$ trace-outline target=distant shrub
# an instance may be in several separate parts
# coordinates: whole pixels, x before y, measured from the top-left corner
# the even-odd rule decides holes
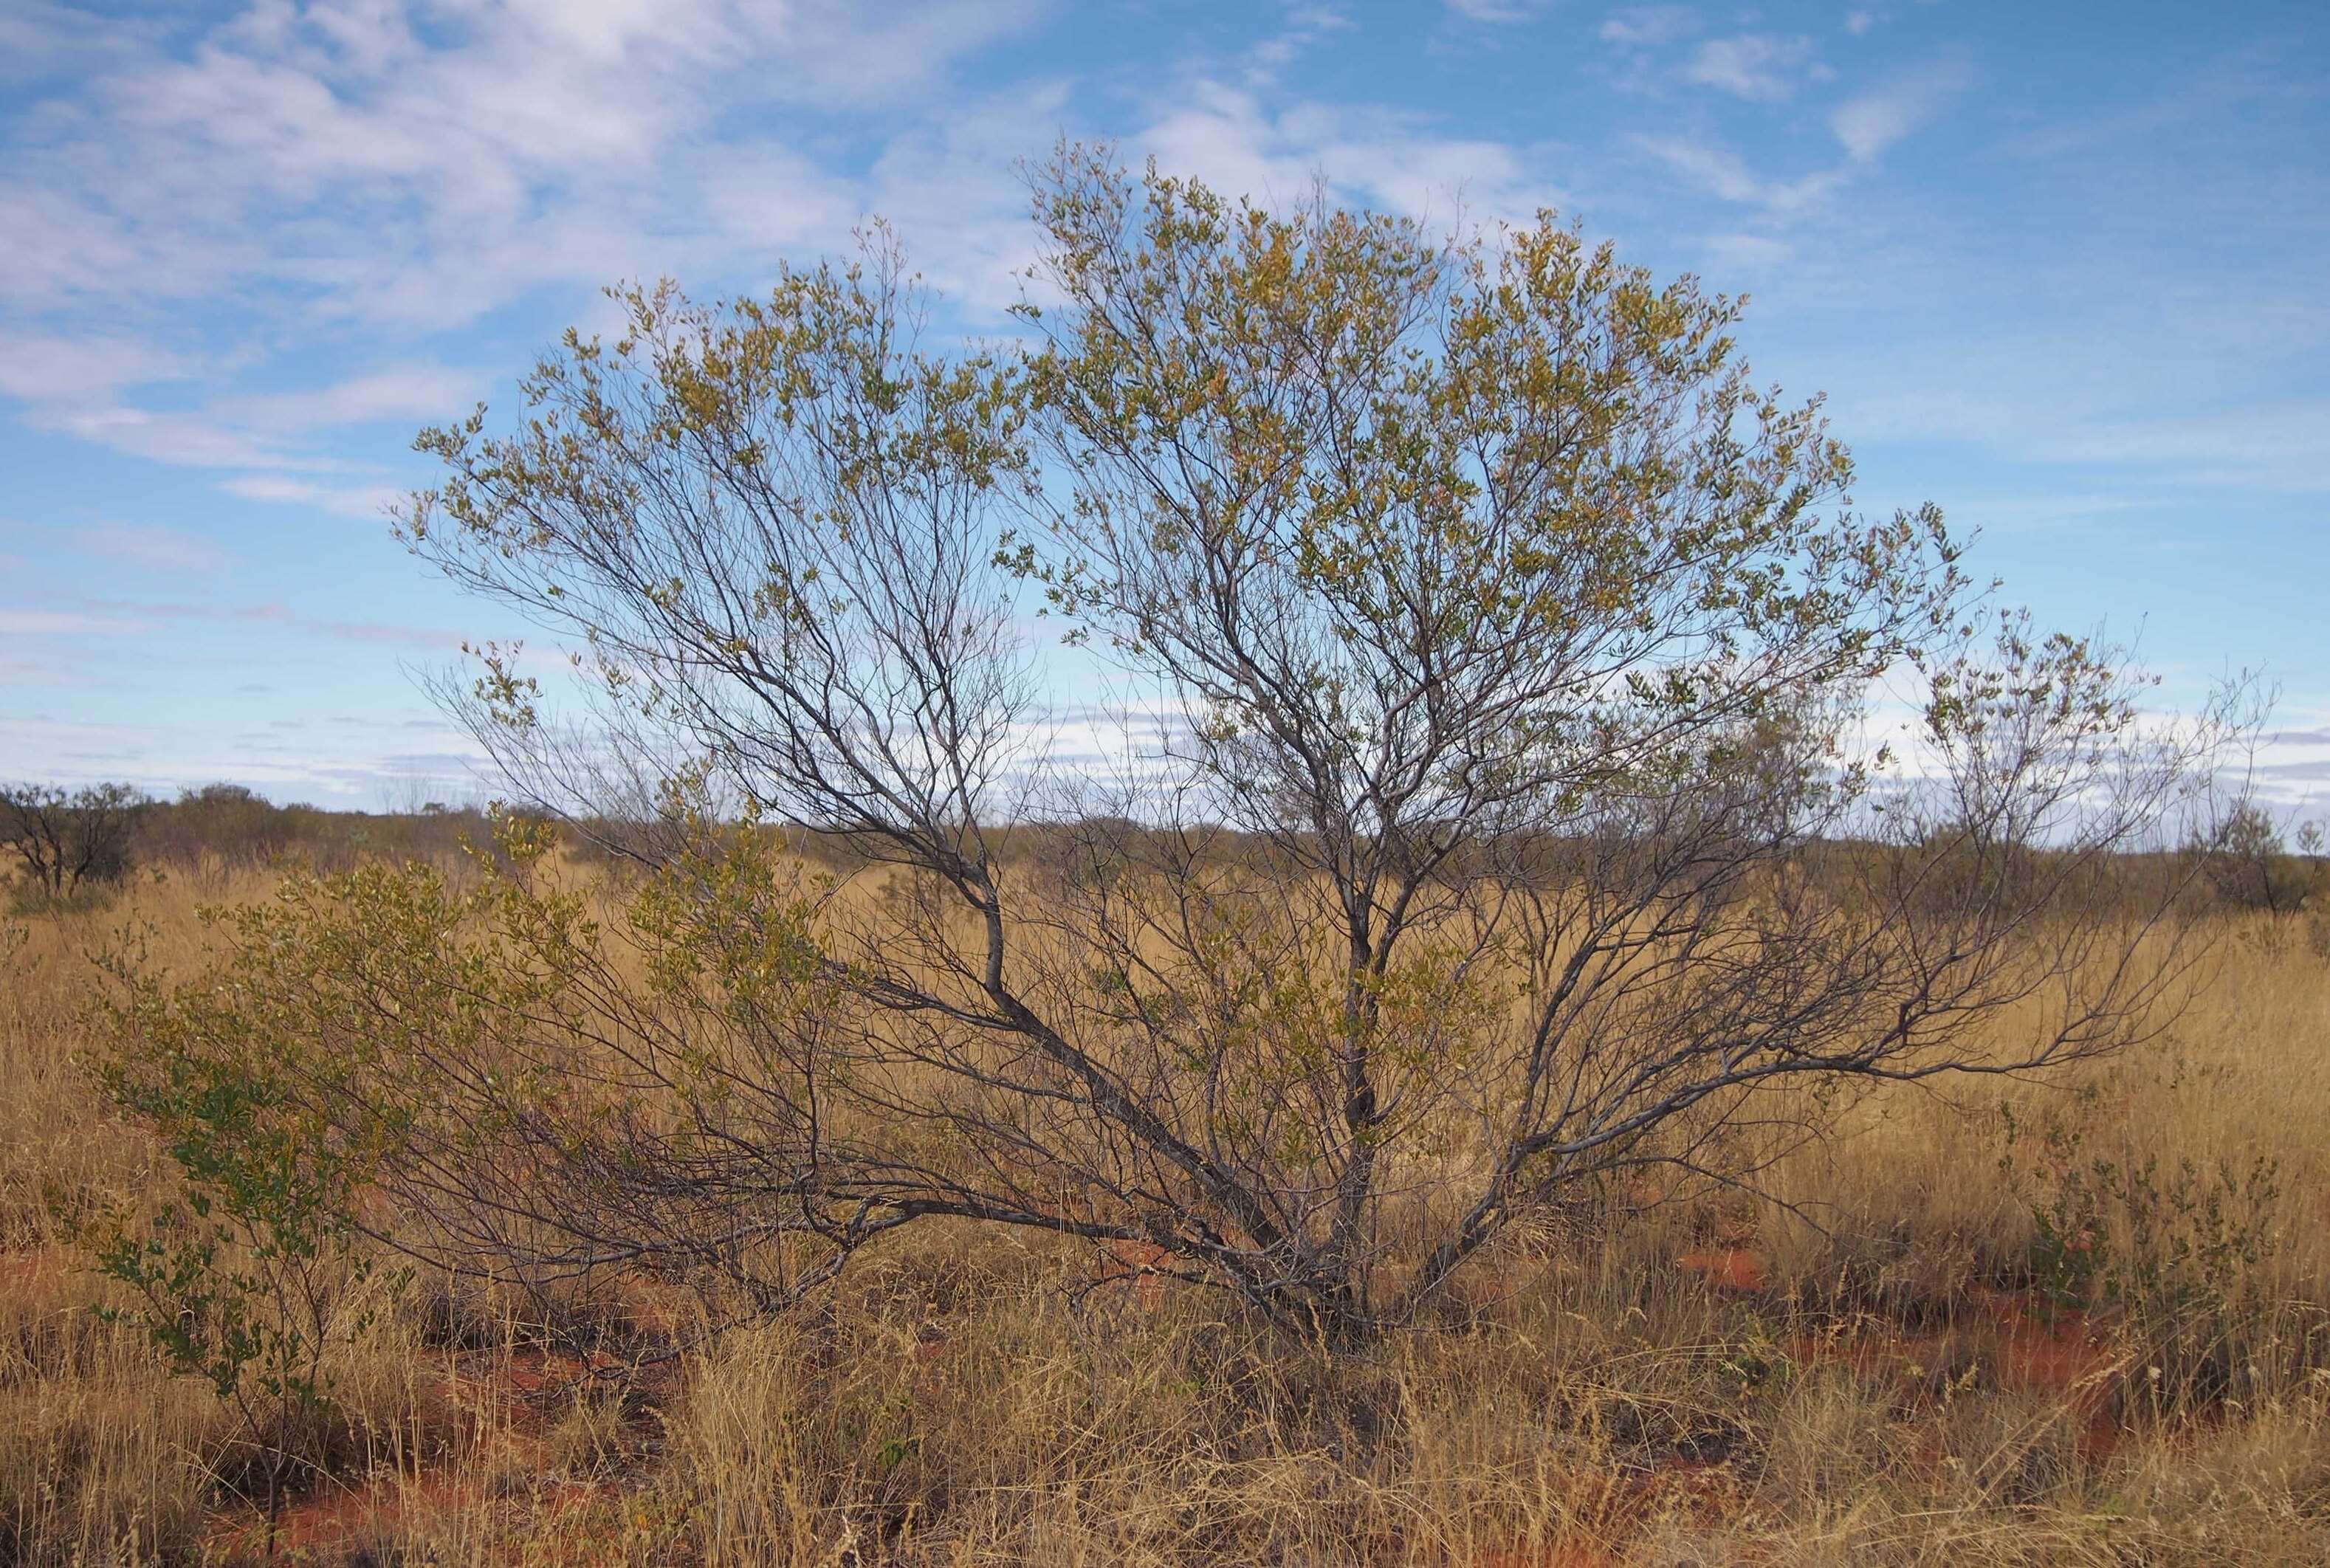
[[[292,814],[244,786],[221,782],[183,791],[176,801],[155,807],[139,836],[142,847],[155,859],[191,870],[211,857],[231,869],[262,865],[284,854],[293,841],[294,825]]]
[[[0,788],[0,841],[19,861],[25,877],[17,902],[51,907],[78,901],[98,887],[118,882],[132,867],[135,828],[152,802],[131,785],[104,782],[69,791],[62,787],[30,784]]]
[[[2220,900],[2232,907],[2284,915],[2298,912],[2319,890],[2323,880],[2323,828],[2312,821],[2298,827],[2298,853],[2292,854],[2269,814],[2256,806],[2245,804],[2228,815],[2206,841],[2209,879]]]
[[[297,862],[325,875],[347,871],[366,859],[421,860],[459,864],[468,846],[491,846],[492,834],[482,813],[474,807],[450,807],[431,802],[410,812],[378,814],[325,808],[304,801],[278,805],[242,784],[218,782],[183,791],[175,800],[151,805],[141,821],[135,841],[138,855],[199,878]]]

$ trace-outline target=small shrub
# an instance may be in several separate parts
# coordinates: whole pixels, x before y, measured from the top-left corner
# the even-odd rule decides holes
[[[0,842],[19,860],[25,880],[17,901],[20,908],[49,909],[67,905],[81,896],[84,889],[119,882],[131,867],[135,830],[152,803],[131,785],[113,783],[91,785],[71,791],[54,786],[27,785],[0,788]]]
[[[336,1337],[365,1333],[372,1314],[342,1308],[374,1276],[372,1261],[355,1247],[354,1200],[363,1180],[361,1163],[292,1103],[279,1063],[268,1051],[201,1051],[150,990],[132,989],[129,1002],[114,1009],[114,1053],[99,1065],[99,1078],[116,1106],[154,1130],[175,1168],[170,1196],[140,1216],[117,1211],[84,1233],[99,1273],[128,1288],[130,1306],[99,1305],[99,1317],[139,1327],[175,1372],[205,1380],[240,1423],[243,1461],[220,1467],[227,1486],[264,1507],[271,1535],[289,1488],[327,1464],[346,1426],[335,1408],[326,1355]]]
[[[2298,829],[2298,853],[2290,853],[2271,817],[2260,808],[2246,804],[2232,811],[2211,836],[2206,845],[2208,877],[2221,902],[2231,907],[2282,915],[2294,914],[2309,906],[2323,881],[2321,824],[2307,822]]]
[[[2116,1158],[2088,1151],[2085,1133],[2056,1116],[2030,1129],[2002,1107],[2007,1148],[2000,1166],[2011,1183],[2028,1194],[2034,1234],[2030,1260],[2035,1285],[2050,1302],[2103,1313],[2115,1321],[2140,1358],[2129,1380],[2131,1399],[2160,1414],[2253,1393],[2273,1356],[2259,1353],[2289,1338],[2265,1268],[2282,1245],[2280,1164],[2262,1154],[2243,1167],[2226,1160],[2209,1167],[2190,1157]]]

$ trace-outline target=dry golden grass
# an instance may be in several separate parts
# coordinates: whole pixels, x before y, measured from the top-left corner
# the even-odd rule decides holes
[[[2158,1045],[2063,1082],[1890,1092],[1854,1106],[1836,1139],[1791,1154],[1769,1176],[1773,1196],[1822,1223],[1744,1200],[1667,1209],[1617,1234],[1533,1237],[1473,1269],[1438,1321],[1332,1364],[1255,1329],[1208,1298],[1088,1285],[1094,1260],[1066,1245],[933,1229],[868,1262],[819,1309],[728,1336],[641,1387],[605,1388],[526,1346],[523,1324],[423,1285],[397,1297],[336,1355],[335,1472],[287,1516],[280,1555],[332,1563],[1156,1563],[1650,1564],[2305,1563],[2330,1560],[2330,965],[2302,938],[2259,922],[2231,930],[2206,996]],[[16,921],[0,982],[0,1563],[228,1562],[264,1552],[255,1511],[236,1498],[232,1428],[204,1385],[168,1376],[137,1335],[90,1314],[103,1292],[71,1244],[75,1225],[151,1186],[156,1152],[105,1111],[79,1069],[97,954],[128,941],[163,965],[198,960],[197,902],[260,896],[265,877],[140,883],[109,911]],[[2147,1297],[2088,1325],[2018,1292],[2043,1254],[2032,1214],[2060,1200],[2067,1176],[2104,1195],[2094,1212],[2113,1255],[2136,1260],[2170,1233],[2261,1237],[2269,1253],[2212,1272],[2168,1270]],[[2139,1237],[2125,1189],[2079,1174],[2158,1155],[2157,1188],[2189,1157],[2216,1206],[2166,1204]],[[2278,1200],[2212,1188],[2220,1162],[2278,1161]],[[2051,1119],[2081,1142],[2042,1144]],[[2024,1132],[2005,1143],[2002,1097]]]

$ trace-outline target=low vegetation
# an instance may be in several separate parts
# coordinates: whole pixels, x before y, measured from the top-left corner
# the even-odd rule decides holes
[[[290,1450],[277,1553],[308,1562],[1227,1563],[2302,1563],[2330,1544],[2330,1250],[2317,1220],[2330,1170],[2315,1129],[2330,1117],[2330,964],[2297,922],[2201,902],[2191,916],[2217,936],[2202,996],[2157,1040],[2055,1081],[1860,1098],[1825,1140],[1789,1148],[1749,1195],[1713,1189],[1617,1192],[1517,1227],[1423,1318],[1340,1355],[1142,1271],[1146,1252],[942,1222],[866,1258],[806,1308],[708,1339],[702,1301],[643,1270],[571,1284],[541,1300],[455,1277],[329,1271],[316,1404],[262,1441]],[[89,1066],[106,1053],[99,958],[201,975],[219,958],[201,902],[265,906],[283,892],[275,872],[242,870],[212,889],[140,878],[109,912],[47,912],[11,927],[0,1013],[0,1544],[23,1563],[189,1562],[264,1555],[267,1474],[244,1417],[157,1345],[101,1261],[109,1228],[184,1191],[168,1148],[112,1105]],[[602,874],[562,852],[578,883]]]

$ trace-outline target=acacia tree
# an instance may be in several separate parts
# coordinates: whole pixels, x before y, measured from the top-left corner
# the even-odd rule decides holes
[[[2323,830],[2319,823],[2308,822],[2298,827],[2297,853],[2290,853],[2271,814],[2251,802],[2233,807],[2215,826],[2208,842],[2209,877],[2220,898],[2232,907],[2283,915],[2301,911],[2316,888]]]
[[[0,842],[14,852],[32,883],[52,900],[69,899],[85,883],[115,881],[128,869],[132,836],[150,801],[141,791],[128,784],[100,783],[76,789],[30,784],[0,788]]]
[[[881,242],[860,266],[785,273],[768,298],[706,308],[668,288],[629,293],[619,341],[568,336],[523,385],[531,412],[506,435],[476,415],[421,439],[450,471],[403,519],[420,554],[570,638],[592,717],[577,725],[498,647],[462,705],[526,799],[588,827],[660,779],[672,833],[620,845],[665,863],[630,912],[593,923],[516,877],[485,937],[410,884],[342,883],[291,921],[367,953],[320,987],[270,967],[296,945],[261,932],[244,950],[256,994],[326,993],[275,1007],[270,1040],[315,1043],[313,1093],[467,1263],[539,1276],[611,1264],[706,1268],[773,1305],[895,1225],[941,1214],[1148,1245],[1160,1270],[1218,1285],[1341,1344],[1411,1310],[1516,1217],[1657,1164],[1739,1177],[1738,1127],[1795,1114],[1794,1088],[2038,1069],[2118,1047],[2155,1025],[2190,973],[2185,928],[2093,893],[2121,851],[2152,845],[2223,735],[2230,707],[2170,732],[2138,726],[2134,684],[2099,648],[2004,618],[1984,637],[1937,512],[1864,520],[1849,507],[1850,460],[1818,413],[1754,385],[1730,341],[1736,302],[1628,267],[1549,217],[1489,239],[1438,241],[1411,222],[1312,203],[1275,213],[1071,148],[1036,177],[1043,260],[1022,353],[926,351],[915,288]],[[1055,765],[1038,612],[1119,674],[1146,723],[1108,770]],[[1862,746],[1871,683],[1890,671],[1924,680],[1912,770],[1896,778]],[[869,867],[826,885],[780,870],[764,836],[706,824],[774,821],[847,838]],[[225,1049],[246,1006],[190,1015],[157,1000],[147,1027],[178,1052]],[[367,946],[367,898],[406,936]],[[608,943],[637,947],[651,980],[630,983]]]

